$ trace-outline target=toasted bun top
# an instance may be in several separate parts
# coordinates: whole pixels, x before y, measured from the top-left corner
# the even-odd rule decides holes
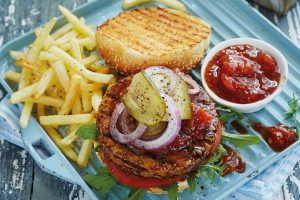
[[[147,67],[157,65],[173,68],[179,68],[183,71],[187,71],[194,67],[199,63],[209,44],[211,31],[211,26],[201,19],[183,12],[171,9],[155,7],[136,9],[121,13],[117,16],[107,21],[98,27],[96,35],[98,49],[105,60],[119,71],[125,74],[130,74],[138,72]]]

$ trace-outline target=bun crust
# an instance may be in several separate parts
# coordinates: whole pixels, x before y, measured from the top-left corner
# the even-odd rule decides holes
[[[121,13],[117,16],[107,21],[103,24],[97,27],[96,37],[98,50],[105,61],[121,73],[127,75],[136,73],[150,66],[163,66],[171,68],[178,68],[182,71],[187,72],[194,68],[199,64],[209,45],[210,41],[211,29],[210,25],[201,19],[183,12],[171,9],[155,7],[132,10]]]

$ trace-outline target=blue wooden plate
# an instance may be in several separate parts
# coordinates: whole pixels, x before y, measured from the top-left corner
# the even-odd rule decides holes
[[[288,102],[292,97],[293,93],[299,97],[300,73],[299,65],[300,50],[282,33],[266,19],[243,0],[236,1],[226,0],[221,1],[217,0],[198,0],[196,1],[182,0],[188,8],[189,12],[204,19],[212,26],[213,30],[211,42],[211,47],[224,40],[237,37],[251,37],[263,40],[273,45],[283,53],[287,60],[289,65],[289,79],[285,89],[275,100],[270,103],[262,110],[249,116],[254,119],[268,125],[273,125],[279,122],[284,122],[284,113],[288,108]],[[66,159],[56,146],[32,116],[27,128],[22,130],[22,136],[25,147],[43,170],[66,180],[79,185],[89,194],[92,199],[100,198],[93,191],[84,181],[82,177],[87,172],[94,173],[96,167],[102,165],[94,154],[89,166],[84,170],[80,169],[73,163]],[[247,166],[246,172],[242,174],[231,174],[225,177],[222,177],[212,184],[201,177],[197,183],[196,192],[192,194],[187,190],[180,194],[180,199],[223,199],[233,192],[266,168],[281,158],[294,148],[299,147],[299,141],[294,144],[284,151],[279,153],[272,151],[262,138],[261,143],[257,145],[249,146],[245,149],[240,151],[242,156],[246,162]],[[92,2],[79,7],[75,12],[76,15],[85,17],[87,23],[97,25],[102,23],[106,20],[122,12],[121,1],[102,0]],[[0,82],[8,93],[12,93],[12,89],[4,79],[4,74],[8,69],[15,68],[14,62],[9,56],[9,50],[21,50],[32,42],[35,37],[32,31],[4,45],[0,50]],[[120,199],[125,196],[128,191],[116,185],[108,195],[107,199]],[[145,199],[167,199],[166,195],[157,195],[147,194]],[[200,70],[197,69],[192,72],[193,77],[200,82],[199,75]],[[55,28],[59,27],[66,23],[65,19],[60,18]],[[250,128],[249,128],[250,134],[258,134]],[[246,118],[243,123],[247,123]]]

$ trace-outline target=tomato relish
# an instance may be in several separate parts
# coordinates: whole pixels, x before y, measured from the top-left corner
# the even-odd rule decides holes
[[[242,159],[238,152],[237,152],[228,146],[224,145],[224,147],[227,151],[227,153],[221,157],[221,163],[225,163],[226,164],[226,168],[224,170],[222,174],[222,176],[225,176],[234,172],[242,173],[245,172],[246,168],[246,164]]]
[[[282,151],[287,148],[295,142],[297,141],[297,136],[295,132],[295,131],[283,124],[278,124],[274,126],[268,127],[260,123],[252,123],[252,128],[256,131],[262,135],[265,140],[274,151]]]
[[[204,75],[205,80],[210,89],[218,96],[223,99],[231,102],[244,104],[251,103],[261,100],[272,94],[278,86],[280,79],[280,72],[276,60],[265,52],[251,45],[233,45],[235,46],[230,46],[218,52],[209,62]]]

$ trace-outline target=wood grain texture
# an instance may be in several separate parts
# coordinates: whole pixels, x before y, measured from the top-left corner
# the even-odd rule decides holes
[[[34,171],[34,178],[32,196],[32,200],[44,200],[51,199],[60,200],[71,199],[84,200],[88,200],[89,198],[79,186],[69,183],[44,172],[36,165],[35,164]]]
[[[17,146],[11,144],[7,142],[0,138],[0,198],[2,200],[26,200],[30,199],[32,187],[33,171],[34,162],[27,152],[23,149]]]
[[[43,199],[53,199],[57,200],[74,199],[86,199],[83,192],[78,186],[74,185],[43,172],[39,168],[25,151],[16,146],[4,141],[1,138],[0,143],[0,200],[23,200],[34,199],[38,200]],[[59,4],[63,5],[71,10],[88,1],[86,0],[32,0],[0,0],[0,46],[13,39],[17,36],[20,36],[36,27],[41,25],[48,21],[51,17],[60,15],[60,14],[57,8]]]

